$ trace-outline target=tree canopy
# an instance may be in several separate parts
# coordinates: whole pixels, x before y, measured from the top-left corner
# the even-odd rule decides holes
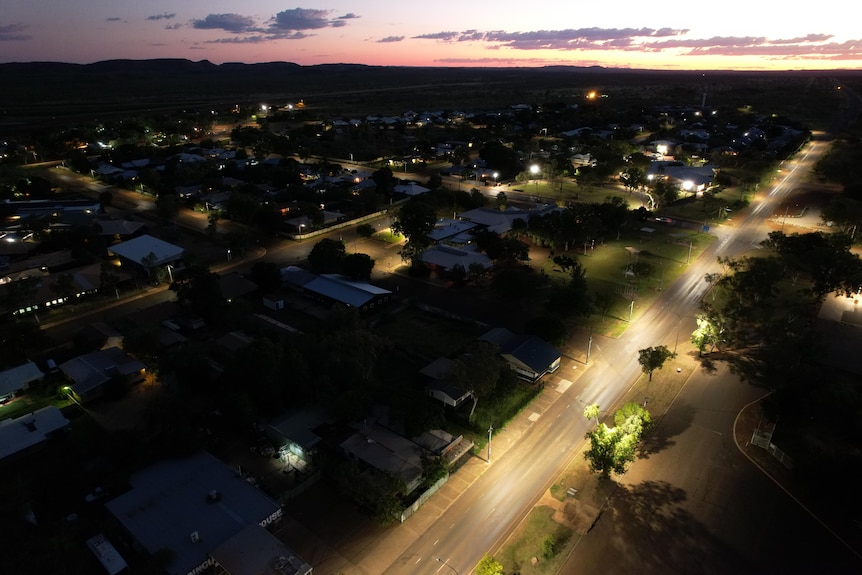
[[[634,461],[637,447],[651,422],[650,416],[646,409],[632,401],[614,414],[615,427],[609,427],[603,423],[598,423],[595,428],[587,433],[586,437],[590,442],[590,447],[584,454],[585,458],[589,464],[591,471],[600,473],[604,477],[609,477],[611,473],[623,474],[629,463]],[[595,418],[597,421],[600,410],[598,404],[585,407],[584,414],[588,419]]]
[[[648,375],[651,382],[653,372],[658,369],[660,370],[668,359],[676,358],[677,353],[670,351],[665,345],[660,345],[639,350],[638,362],[641,366],[643,372]]]
[[[397,217],[391,227],[393,232],[403,236],[408,240],[402,251],[402,259],[414,261],[430,243],[428,235],[433,229],[436,221],[436,209],[422,197],[417,196],[405,203],[398,212]]]

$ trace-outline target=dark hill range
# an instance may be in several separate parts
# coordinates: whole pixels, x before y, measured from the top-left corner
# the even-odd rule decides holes
[[[837,71],[760,73],[746,72],[653,71],[559,66],[540,68],[451,68],[389,67],[342,64],[305,66],[284,62],[254,64],[197,62],[182,59],[112,60],[85,65],[40,62],[0,64],[0,122],[32,124],[64,118],[81,118],[257,102],[276,104],[300,100],[332,114],[375,113],[399,113],[407,109],[477,109],[509,104],[578,99],[586,89],[595,88],[631,98],[632,102],[662,94],[663,98],[698,104],[704,91],[716,96],[727,90],[770,90],[776,82],[799,84],[838,75]]]

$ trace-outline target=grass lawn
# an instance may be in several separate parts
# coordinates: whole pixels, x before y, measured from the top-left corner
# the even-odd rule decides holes
[[[555,574],[559,571],[569,553],[570,548],[580,539],[572,530],[556,522],[553,518],[554,510],[547,506],[537,506],[530,513],[507,544],[494,557],[503,564],[505,573],[519,573],[523,575]],[[554,538],[554,552],[551,557],[545,558],[543,543],[548,538]]]
[[[714,236],[690,230],[645,222],[643,226],[654,230],[650,232],[629,230],[618,238],[608,239],[584,250],[571,250],[564,254],[577,258],[587,272],[587,282],[594,299],[607,298],[609,305],[606,313],[595,312],[585,323],[591,325],[593,332],[616,338],[622,334],[629,324],[642,310],[647,308],[663,289],[677,279],[686,269],[689,261],[693,261],[715,240]],[[567,281],[567,275],[550,259],[543,265],[542,272],[553,280],[561,282]],[[636,263],[645,263],[650,265],[650,274],[639,277],[626,273],[627,267]]]
[[[401,242],[405,239],[404,236],[397,234],[393,233],[388,229],[373,234],[372,238],[376,240],[391,244],[395,244]]]

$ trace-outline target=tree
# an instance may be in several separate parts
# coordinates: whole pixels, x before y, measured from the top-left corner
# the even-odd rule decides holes
[[[146,255],[141,258],[140,262],[147,274],[148,278],[151,278],[153,269],[156,265],[158,258],[155,253],[151,251]]]
[[[498,209],[503,210],[507,207],[508,203],[508,199],[504,191],[500,191],[496,197],[496,204]]]
[[[346,249],[343,241],[325,238],[317,242],[312,248],[308,256],[308,264],[315,273],[337,273],[341,272],[344,259],[346,255]]]
[[[392,231],[397,234],[402,235],[408,240],[402,251],[402,259],[414,261],[430,243],[427,234],[433,230],[436,220],[436,211],[433,206],[421,197],[417,196],[410,200],[401,207],[392,226]]]
[[[376,233],[375,227],[368,223],[364,223],[357,226],[356,231],[359,236],[365,238],[370,238]]]
[[[589,463],[591,471],[601,473],[603,477],[608,478],[612,472],[620,474],[624,472],[628,464],[633,461],[636,453],[636,448],[651,423],[651,416],[644,407],[635,402],[629,402],[614,414],[614,422],[617,427],[611,428],[602,423],[598,424],[599,405],[589,405],[584,410],[584,415],[589,419],[595,417],[597,422],[596,428],[586,434],[586,438],[590,440],[590,449],[583,454]]]
[[[600,473],[605,478],[609,477],[612,472],[620,474],[624,472],[628,463],[634,460],[634,450],[625,449],[629,442],[623,442],[623,434],[616,429],[610,428],[602,422],[593,430],[587,433],[586,437],[590,442],[590,448],[584,452],[584,457],[588,462],[591,471]]]
[[[376,261],[367,254],[361,253],[353,253],[346,255],[342,261],[342,269],[344,275],[353,280],[369,280]]]
[[[598,418],[600,414],[600,406],[597,404],[591,404],[584,407],[583,413],[584,417],[589,420],[595,419],[597,426],[599,422]]]
[[[179,303],[190,307],[194,313],[210,321],[221,318],[227,301],[222,293],[218,274],[209,270],[208,266],[201,264],[191,264],[183,271],[180,277],[175,276],[170,288],[175,293]]]
[[[100,267],[100,291],[105,292],[114,291],[116,298],[119,299],[119,295],[117,287],[121,279],[120,275],[116,272],[116,266],[110,262],[103,262]]]
[[[626,431],[632,433],[636,427],[639,429],[638,433],[642,435],[644,431],[648,430],[652,422],[650,414],[645,407],[637,402],[628,402],[614,414],[614,423],[618,428],[622,428]]]
[[[503,367],[502,361],[497,354],[496,346],[483,341],[476,341],[471,346],[467,353],[459,359],[455,360],[452,375],[453,382],[458,386],[470,392],[473,399],[473,405],[469,417],[471,421],[480,398],[486,398],[495,393]]]
[[[662,369],[665,362],[669,359],[675,358],[677,354],[671,351],[664,345],[660,345],[639,350],[639,354],[638,361],[642,368],[643,373],[648,374],[651,382],[653,372],[657,369]]]
[[[710,313],[708,306],[706,306],[706,312],[697,316],[696,320],[697,328],[691,335],[691,341],[698,349],[699,357],[703,354],[707,346],[711,346],[711,350],[714,350],[717,345],[722,342],[724,329],[721,317],[714,313]]]
[[[525,325],[524,332],[528,334],[535,335],[552,344],[556,345],[560,345],[564,344],[568,337],[568,329],[562,319],[556,315],[542,315],[530,319]]]
[[[504,575],[504,569],[502,564],[491,556],[486,554],[478,563],[476,567],[476,575]]]
[[[390,195],[393,193],[396,183],[392,170],[387,167],[383,167],[372,173],[371,178],[375,183],[377,192],[386,196]]]
[[[251,278],[258,286],[261,292],[268,292],[273,291],[281,285],[281,278],[279,266],[272,262],[257,262],[252,266],[251,273]]]

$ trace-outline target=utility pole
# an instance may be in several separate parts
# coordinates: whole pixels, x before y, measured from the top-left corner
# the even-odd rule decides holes
[[[590,331],[590,333],[588,343],[588,347],[585,364],[588,366],[591,352],[592,336]]]
[[[693,246],[693,241],[690,240],[690,243],[688,255],[687,264],[690,264],[691,257]]]
[[[488,446],[487,463],[490,464],[491,462],[491,442],[493,427],[489,425],[488,436]]]
[[[631,301],[630,309],[630,313],[629,320],[627,321],[631,322],[632,321],[633,309],[634,300]]]

